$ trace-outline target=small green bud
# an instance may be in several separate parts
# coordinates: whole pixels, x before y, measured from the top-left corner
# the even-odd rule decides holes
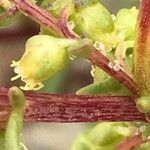
[[[95,40],[95,41],[99,41],[103,39],[104,38],[106,33],[110,33],[113,32],[114,28],[114,26],[112,18],[110,14],[106,8],[101,4],[99,3],[95,3],[97,4],[90,5],[87,7],[81,9],[74,14],[72,15],[70,19],[71,19],[76,23],[75,28],[74,30],[79,34],[82,36],[83,35],[87,36]]]
[[[13,87],[9,89],[8,94],[9,99],[12,106],[13,110],[21,110],[22,111],[24,107],[25,103],[25,98],[23,92],[17,87]]]
[[[138,98],[136,102],[137,109],[141,112],[144,113],[149,113],[150,111],[150,97],[148,96],[145,96]]]
[[[137,7],[134,7],[130,9],[122,9],[117,13],[115,23],[115,27],[119,37],[124,40],[134,40],[135,36],[135,28],[137,21],[138,13],[138,9],[135,8]]]
[[[60,70],[65,66],[69,59],[69,55],[67,49],[70,46],[76,43],[76,40],[55,38],[47,35],[36,35],[38,36],[31,37],[26,43],[25,49],[27,49],[19,62],[12,61],[11,67],[14,67],[14,72],[18,74],[18,75],[10,79],[13,81],[21,77],[21,80],[25,82],[27,84],[23,87],[24,86],[19,87],[24,90],[37,90],[43,87],[42,81],[46,80],[47,79],[52,76]]]

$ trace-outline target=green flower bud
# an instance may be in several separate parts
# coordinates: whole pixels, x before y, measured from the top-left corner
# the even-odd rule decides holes
[[[115,27],[117,31],[119,37],[124,40],[134,40],[135,36],[135,28],[137,21],[138,13],[138,9],[137,9],[134,7],[130,9],[122,9],[117,13],[115,23]]]
[[[42,81],[43,81],[54,75],[56,73],[63,68],[68,61],[69,57],[67,50],[68,47],[76,43],[76,40],[55,38],[47,35],[36,35],[38,36],[31,37],[26,43],[25,49],[27,49],[19,62],[12,61],[11,67],[15,67],[14,72],[18,74],[18,75],[10,79],[13,81],[21,77],[21,80],[25,82],[27,84],[23,87],[24,86],[19,87],[24,90],[37,90],[43,87]]]
[[[106,33],[110,33],[113,32],[114,28],[114,26],[112,18],[110,14],[106,8],[101,4],[100,3],[96,3],[96,4],[91,5],[87,7],[79,9],[76,13],[72,15],[70,19],[72,19],[75,23],[75,29],[74,29],[78,34],[82,36],[82,35],[87,36],[96,41],[103,41]]]
[[[150,97],[148,96],[144,96],[137,99],[139,100],[136,101],[136,105],[138,110],[143,113],[149,113],[150,111]]]

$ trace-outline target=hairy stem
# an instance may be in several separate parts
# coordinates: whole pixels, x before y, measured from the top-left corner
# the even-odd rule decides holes
[[[27,15],[37,22],[42,24],[49,28],[49,29],[54,31],[54,32],[59,34],[60,37],[65,36],[67,37],[65,38],[78,38],[80,37],[76,37],[74,33],[72,32],[69,33],[70,30],[66,28],[68,27],[66,26],[62,27],[62,24],[55,18],[48,12],[33,4],[27,0],[13,0],[18,8],[18,9],[22,11]],[[108,65],[109,61],[107,57],[104,56],[101,52],[97,50],[92,46],[90,47],[94,49],[93,51],[92,49],[90,56],[86,58],[88,59],[99,67],[105,71],[110,75],[119,81],[130,90],[134,95],[138,95],[139,93],[135,83],[123,70],[121,70],[118,72],[114,71],[113,69],[108,67]],[[66,22],[67,17],[68,19],[67,9],[63,9],[64,13],[62,11],[62,15],[64,18],[64,20],[61,20],[61,23],[64,21],[65,24]],[[98,56],[100,56],[104,59],[99,59]],[[107,65],[104,63],[108,62]],[[62,29],[65,29],[65,32],[63,32],[64,30]],[[97,58],[96,56],[97,54]],[[103,62],[104,61],[106,62]]]
[[[150,50],[149,46],[150,42],[150,5],[150,0],[141,0],[139,16],[137,27],[137,34],[134,51],[134,64],[135,76],[137,84],[139,89],[143,96],[144,95],[150,95],[150,70],[149,72],[150,64]]]
[[[147,122],[143,113],[138,112],[135,106],[134,99],[134,97],[130,97],[106,96],[98,96],[94,97],[90,96],[65,95],[54,94],[40,93],[34,93],[36,92],[29,93],[29,92],[24,95],[26,95],[25,114],[25,121],[31,121],[54,122],[87,122],[110,121],[140,121]],[[10,106],[8,101],[7,90],[8,89],[0,88],[0,123],[1,123],[5,122],[7,118],[10,111]]]

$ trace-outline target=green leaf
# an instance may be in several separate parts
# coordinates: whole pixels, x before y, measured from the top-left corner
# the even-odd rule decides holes
[[[104,95],[119,96],[124,96],[131,95],[131,94],[128,89],[127,89],[120,84],[119,82],[112,78],[108,79],[106,81],[99,83],[94,83],[83,88],[78,91],[77,92],[78,95]]]

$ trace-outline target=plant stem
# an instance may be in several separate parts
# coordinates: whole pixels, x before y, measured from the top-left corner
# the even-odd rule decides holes
[[[0,20],[1,20],[6,17],[9,17],[16,14],[18,11],[17,7],[16,6],[12,6],[12,7],[7,10],[7,11],[0,15]]]
[[[147,122],[145,118],[145,115],[137,111],[134,101],[134,97],[130,97],[106,96],[95,96],[97,97],[88,96],[66,95],[41,93],[31,92],[26,93],[25,121],[30,121],[53,122],[87,122],[110,121],[140,121]],[[7,89],[3,88],[0,88],[0,122],[5,122],[9,113],[10,109],[10,105],[9,105],[7,93]]]
[[[67,13],[67,9],[63,8],[64,13],[62,12],[61,16],[63,16],[64,20],[60,18],[61,22],[57,21],[57,19],[48,12],[33,4],[27,0],[13,0],[18,8],[19,10],[23,11],[23,12],[34,20],[44,25],[55,32],[56,33],[58,33],[60,37],[64,36],[67,38],[79,38],[79,37],[68,29],[67,30],[67,26],[64,26],[66,33],[65,31],[64,33],[60,25],[64,21],[65,24],[69,15]],[[116,71],[111,68],[108,67],[108,63],[110,62],[107,57],[104,56],[101,52],[97,50],[92,46],[91,45],[91,49],[95,49],[91,51],[91,53],[87,59],[88,59],[94,64],[95,64],[110,75],[119,81],[126,87],[135,95],[139,95],[139,93],[135,83],[123,70]],[[103,59],[101,59],[99,57],[100,55]],[[70,31],[67,36],[67,34],[66,32],[68,32]]]
[[[136,82],[141,93],[146,96],[146,95],[150,95],[150,47],[149,49],[150,41],[150,4],[150,0],[141,0],[140,8],[139,13],[139,17],[137,27],[137,34],[134,51],[134,66]]]
[[[18,9],[34,20],[39,23],[43,25],[49,29],[53,34],[58,35],[62,37],[63,35],[63,34],[59,26],[57,19],[51,15],[46,11],[32,3],[30,2],[32,1],[26,0],[13,0],[15,3]]]
[[[140,135],[136,135],[130,138],[125,141],[124,140],[121,144],[117,145],[117,147],[113,150],[133,150],[133,148],[135,148],[139,146],[143,143],[144,143],[144,138],[143,140],[142,134],[138,134]]]
[[[133,79],[129,76],[123,71],[121,69],[115,70],[109,67],[110,60],[98,51],[92,47],[91,46],[92,51],[88,57],[89,60],[94,64],[100,68],[111,76],[117,80],[126,87],[136,96],[140,95],[139,94],[138,88],[137,88],[136,84]]]

